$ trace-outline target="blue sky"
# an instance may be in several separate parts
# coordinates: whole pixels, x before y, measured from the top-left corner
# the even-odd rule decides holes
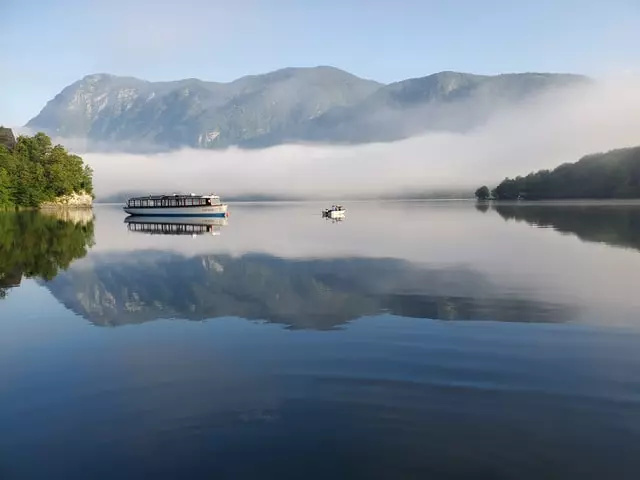
[[[0,0],[3,25],[0,35],[5,61],[0,79],[0,124],[22,126],[64,87],[86,75],[99,72],[135,76],[151,80],[166,80],[193,77],[224,82],[249,74],[261,73],[288,66],[332,65],[384,83],[449,70],[488,74],[521,71],[544,71],[585,73],[596,76],[640,68],[640,1],[636,0],[510,0],[235,0],[231,1],[213,0]]]

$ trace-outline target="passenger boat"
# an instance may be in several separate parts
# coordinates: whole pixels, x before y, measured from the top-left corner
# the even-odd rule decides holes
[[[190,194],[177,194],[153,196],[133,197],[127,200],[126,204],[122,209],[127,213],[131,215],[142,216],[162,216],[199,217],[224,217],[228,216],[227,208],[226,204],[221,203],[219,196],[213,194],[207,195],[197,195],[192,193]]]
[[[323,210],[322,213],[323,217],[334,218],[342,218],[345,216],[346,210],[343,206],[339,205],[333,205],[331,208]]]

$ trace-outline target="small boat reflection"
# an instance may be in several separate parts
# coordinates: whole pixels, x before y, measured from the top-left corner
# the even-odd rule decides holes
[[[227,225],[228,221],[226,217],[208,217],[144,216],[129,216],[124,219],[129,231],[154,235],[189,235],[193,236],[206,234],[215,235],[220,235],[221,228]]]

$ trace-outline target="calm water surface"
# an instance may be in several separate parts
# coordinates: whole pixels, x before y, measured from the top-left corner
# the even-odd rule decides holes
[[[345,221],[322,220],[318,203],[232,204],[230,219],[209,227],[128,223],[118,207],[97,206],[91,215],[0,214],[0,479],[44,478],[90,479],[115,478],[319,478],[640,479],[640,204],[502,205],[497,208],[466,202],[352,202]]]

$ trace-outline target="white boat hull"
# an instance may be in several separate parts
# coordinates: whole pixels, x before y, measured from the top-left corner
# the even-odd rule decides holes
[[[343,210],[330,210],[332,211],[328,211],[326,215],[330,218],[343,218],[345,215],[345,211]]]
[[[203,206],[173,207],[123,207],[124,211],[130,215],[141,216],[183,217],[227,217],[227,207],[226,203],[221,205]]]

